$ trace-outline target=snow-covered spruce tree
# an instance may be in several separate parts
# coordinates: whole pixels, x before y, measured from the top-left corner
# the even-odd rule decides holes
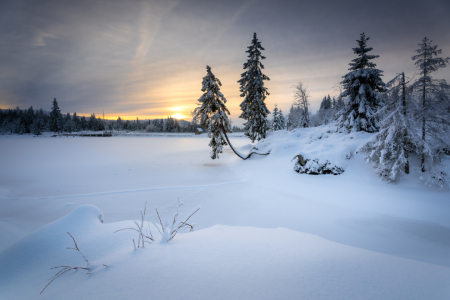
[[[404,173],[409,174],[409,153],[419,153],[419,149],[423,149],[424,147],[420,134],[415,123],[414,115],[417,107],[412,99],[412,89],[407,87],[404,73],[402,73],[386,84],[388,90],[382,95],[385,106],[376,113],[382,116],[381,127],[380,131],[375,135],[357,151],[366,153],[366,161],[372,163],[378,174],[389,182],[396,182],[403,177]]]
[[[220,91],[220,86],[222,85],[219,79],[214,76],[209,66],[206,66],[207,74],[203,79],[201,91],[205,93],[198,99],[200,107],[196,107],[196,115],[194,116],[194,120],[199,122],[199,124],[205,128],[208,128],[208,135],[211,139],[209,146],[212,147],[211,156],[212,159],[219,158],[219,153],[222,153],[222,146],[228,145],[224,136],[227,132],[231,132],[231,125],[227,115],[231,114],[225,106],[226,100],[224,96]]]
[[[280,117],[280,113],[279,112],[276,104],[275,103],[275,107],[273,111],[273,117],[272,130],[275,131],[282,130],[283,128],[282,121]]]
[[[271,113],[267,108],[264,101],[269,94],[266,87],[264,87],[264,80],[271,80],[261,72],[264,66],[261,62],[261,60],[266,58],[261,55],[261,50],[264,50],[257,38],[256,32],[254,34],[253,39],[246,52],[249,53],[248,60],[243,67],[245,72],[241,74],[241,78],[238,82],[240,86],[241,97],[246,97],[240,105],[242,113],[239,117],[248,121],[244,125],[245,135],[249,137],[253,142],[256,140],[260,140],[266,137],[266,133],[269,128],[269,123],[266,116]]]
[[[43,121],[41,117],[36,117],[33,121],[33,122],[31,126],[31,133],[38,136],[42,134]]]
[[[316,115],[316,120],[318,124],[317,125],[329,124],[334,118],[334,110],[333,101],[336,102],[333,100],[332,102],[330,95],[324,97],[322,101],[319,109]]]
[[[289,112],[288,117],[286,124],[286,130],[291,130],[293,128],[292,123],[291,116],[291,112],[290,114]],[[292,106],[291,109],[292,111]]]
[[[428,138],[435,149],[428,151],[425,147],[421,154],[421,170],[425,173],[425,168],[426,156],[430,159],[429,163],[432,164],[435,157],[443,149],[449,147],[448,132],[450,128],[450,115],[448,111],[449,100],[447,96],[450,88],[445,80],[437,80],[432,78],[431,74],[448,65],[450,58],[444,58],[436,57],[443,51],[437,49],[437,45],[431,46],[432,41],[425,37],[419,45],[420,49],[414,50],[417,54],[412,57],[420,71],[421,76],[413,85],[420,103],[421,109],[418,116],[421,120],[422,139],[425,145]]]
[[[305,128],[310,127],[310,120],[309,103],[308,98],[310,97],[306,86],[304,86],[302,82],[300,82],[295,86],[294,87],[294,97],[296,101],[295,104],[297,106],[299,114],[297,127],[300,127]]]
[[[289,111],[287,125],[287,130],[292,130],[298,127],[300,111],[299,107],[293,104],[292,104]]]
[[[279,111],[279,116],[281,128],[282,130],[285,129],[286,123],[286,121],[281,109]]]
[[[52,110],[51,108],[49,123],[49,127],[50,131],[57,132],[61,132],[63,128],[62,127],[62,117],[56,98],[53,101]]]
[[[350,65],[350,72],[342,77],[345,79],[341,82],[344,86],[344,90],[340,97],[345,98],[344,108],[339,111],[338,125],[339,131],[346,130],[349,132],[354,131],[376,132],[379,128],[379,124],[375,115],[380,106],[378,98],[380,93],[385,91],[385,85],[381,78],[383,71],[376,69],[376,65],[369,60],[380,57],[377,55],[368,55],[367,53],[374,49],[371,47],[367,47],[366,43],[370,38],[366,38],[363,32],[357,42],[359,47],[353,48],[354,53],[358,55],[358,58],[353,59]]]

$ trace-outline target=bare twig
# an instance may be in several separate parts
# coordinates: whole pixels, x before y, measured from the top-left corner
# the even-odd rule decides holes
[[[51,280],[44,288],[40,293],[40,296],[48,286],[57,278],[62,275],[66,272],[70,270],[71,270],[71,268],[67,268],[65,269],[64,269],[60,271],[56,274],[55,274]]]
[[[133,228],[122,228],[124,229],[120,229],[114,232],[114,233],[125,230],[133,230],[139,232],[137,229]]]
[[[160,222],[163,233],[164,231],[164,227],[165,227],[162,222],[158,211],[156,207],[155,208],[156,212]]]
[[[77,266],[75,267],[64,265],[62,265],[50,268],[50,269],[54,269],[63,268],[54,275],[52,276],[50,281],[43,289],[40,293],[41,295],[47,287],[57,278],[61,276],[65,273],[71,270],[76,270],[80,269],[88,271],[86,274],[90,274],[89,262],[84,253],[79,248],[73,236],[68,232],[67,232],[74,242],[75,248],[66,247],[68,248],[66,249],[74,250],[78,251],[85,261],[86,263],[86,267],[81,267]],[[107,267],[107,265],[103,264],[103,266]]]
[[[85,256],[83,252],[79,249],[75,240],[72,235],[68,232],[67,232],[72,239],[75,245],[75,248],[71,248],[67,247],[67,249],[72,249],[78,251],[85,261],[86,262],[86,266],[90,265],[88,260]]]
[[[189,216],[178,228],[178,229],[182,228],[185,224],[191,226],[191,225],[185,223],[196,213],[196,212],[200,210],[200,207],[198,208],[193,212],[189,215]]]
[[[144,234],[144,224],[146,212],[146,207],[147,203],[146,201],[143,212],[142,210],[140,211],[141,215],[141,222],[139,225],[138,222],[134,221],[136,228],[126,228],[120,229],[114,232],[114,233],[125,230],[133,230],[137,232],[138,232],[138,237],[137,244],[133,238],[133,244],[135,251],[137,248],[144,247],[146,242],[147,243],[152,243],[150,242],[155,240],[154,239],[152,235],[150,226],[146,229],[148,234]]]
[[[174,238],[178,232],[178,230],[182,228],[183,227],[190,227],[190,231],[194,231],[193,230],[195,224],[188,224],[187,222],[194,214],[200,210],[200,207],[199,207],[194,211],[182,222],[180,222],[180,225],[175,229],[171,231],[171,237],[166,241],[168,242]],[[177,218],[178,214],[178,207],[182,205],[179,204],[177,207],[177,211],[175,215]],[[176,222],[172,223],[175,224],[175,223]]]

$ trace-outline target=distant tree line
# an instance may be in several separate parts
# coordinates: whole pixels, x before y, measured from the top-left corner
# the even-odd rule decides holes
[[[195,123],[177,119],[170,116],[164,119],[142,120],[137,119],[135,120],[123,120],[120,116],[115,120],[106,120],[96,117],[93,112],[90,117],[78,116],[76,112],[72,113],[62,114],[56,99],[54,99],[50,113],[42,109],[36,110],[31,106],[30,108],[23,110],[18,107],[11,109],[0,109],[0,132],[3,134],[30,134],[40,135],[44,132],[67,133],[85,131],[102,131],[106,130],[129,131],[162,132],[195,132],[196,128],[206,129]],[[243,130],[235,125],[232,130],[239,131]]]
[[[87,118],[84,116],[77,116],[76,112],[72,115],[69,113],[62,115],[57,102],[55,98],[50,114],[42,109],[34,110],[32,106],[28,109],[22,110],[18,107],[14,109],[0,109],[0,130],[3,134],[8,133],[22,134],[31,133],[37,135],[47,131],[56,133],[67,132],[76,132],[86,130],[99,131],[105,129],[104,122],[93,114]]]

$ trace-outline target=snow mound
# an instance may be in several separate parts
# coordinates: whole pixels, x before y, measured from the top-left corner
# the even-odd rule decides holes
[[[335,125],[324,125],[319,127],[309,128],[301,128],[288,132],[284,130],[272,132],[265,140],[260,141],[255,147],[266,151],[271,150],[271,155],[275,155],[280,152],[282,148],[297,147],[298,151],[292,159],[294,166],[294,170],[299,173],[314,175],[323,174],[332,174],[337,175],[343,173],[348,165],[348,161],[352,158],[359,146],[365,143],[372,135],[364,132],[338,133]]]
[[[81,205],[73,210],[71,213],[56,222],[68,223],[66,224],[79,223],[85,224],[92,223],[96,223],[100,222],[103,223],[103,214],[100,209],[95,206],[91,205]]]

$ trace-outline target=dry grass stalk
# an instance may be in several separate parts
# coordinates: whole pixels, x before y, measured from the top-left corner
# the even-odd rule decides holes
[[[138,237],[137,248],[136,245],[135,241],[133,238],[133,243],[135,250],[140,247],[144,247],[145,243],[150,243],[154,240],[153,236],[151,232],[150,226],[148,226],[146,234],[144,234],[144,223],[146,212],[146,207],[147,203],[146,201],[145,206],[143,212],[141,209],[141,221],[139,225],[135,220],[134,223],[136,226],[136,228],[125,228],[115,231],[114,233],[125,230],[133,230],[137,232],[138,232]]]
[[[71,250],[75,250],[80,253],[86,263],[85,267],[74,266],[76,267],[64,265],[53,267],[50,269],[55,269],[62,268],[62,269],[58,271],[55,275],[53,275],[50,281],[44,288],[40,293],[41,295],[47,287],[57,278],[61,276],[65,273],[71,270],[78,270],[80,269],[88,271],[86,274],[90,274],[89,262],[84,253],[84,252],[79,249],[77,244],[73,236],[68,232],[67,232],[74,242],[75,248],[71,248],[67,247],[67,249]],[[107,267],[107,265],[103,264],[103,266]]]

